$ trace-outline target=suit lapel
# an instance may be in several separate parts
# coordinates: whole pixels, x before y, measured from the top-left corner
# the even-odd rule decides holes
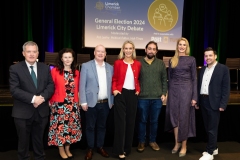
[[[94,60],[92,60],[91,67],[92,65],[92,69],[96,79],[97,83],[99,82],[98,79],[97,70],[96,69],[96,65]]]
[[[109,89],[110,85],[109,87],[110,82],[109,81],[111,77],[110,76],[110,70],[108,65],[107,64],[106,62],[105,64],[106,73],[107,87],[107,91],[109,91]]]
[[[35,88],[36,88],[32,78],[30,74],[29,70],[25,61],[24,60],[22,64],[23,68],[22,66],[23,72],[26,76],[28,80],[33,86]]]
[[[215,77],[218,77],[216,75],[218,71],[219,65],[219,63],[217,63],[212,74],[211,79],[209,83],[210,85],[211,83]]]
[[[41,77],[43,77],[39,75],[44,75],[42,73],[42,69],[41,71],[40,66],[38,62],[37,63],[37,85],[39,89],[40,87]]]

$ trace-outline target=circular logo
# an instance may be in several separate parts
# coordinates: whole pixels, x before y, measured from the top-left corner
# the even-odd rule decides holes
[[[104,8],[104,4],[103,3],[99,1],[99,2],[96,3],[96,9],[101,10]]]
[[[148,10],[148,20],[150,24],[155,30],[163,32],[166,32],[172,29],[176,24],[178,20],[178,10],[175,4],[170,0],[155,0],[150,6]]]

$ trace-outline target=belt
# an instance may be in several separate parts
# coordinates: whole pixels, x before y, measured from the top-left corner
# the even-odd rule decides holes
[[[208,97],[210,95],[205,94],[201,94],[202,97]]]
[[[104,103],[108,102],[108,99],[100,99],[102,100],[98,100],[97,103]]]

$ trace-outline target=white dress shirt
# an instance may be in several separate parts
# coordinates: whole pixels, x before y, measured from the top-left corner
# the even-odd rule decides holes
[[[105,63],[104,61],[102,65],[100,65],[96,62],[98,61],[95,61],[98,78],[99,88],[98,98],[99,100],[106,99],[107,99],[108,95],[107,94],[107,85],[106,72]]]
[[[201,87],[200,94],[209,95],[208,89],[209,87],[209,85],[212,75],[213,72],[217,63],[217,61],[214,65],[209,68],[210,67],[206,67],[203,77]]]

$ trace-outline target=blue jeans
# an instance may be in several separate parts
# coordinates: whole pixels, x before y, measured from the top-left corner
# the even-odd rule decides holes
[[[157,131],[158,127],[158,118],[161,111],[162,106],[162,102],[160,98],[158,99],[139,99],[138,102],[138,114],[139,122],[138,131],[138,135],[139,143],[143,143],[145,142],[146,134],[146,125],[149,117],[150,122],[149,141],[150,142],[156,142]]]

